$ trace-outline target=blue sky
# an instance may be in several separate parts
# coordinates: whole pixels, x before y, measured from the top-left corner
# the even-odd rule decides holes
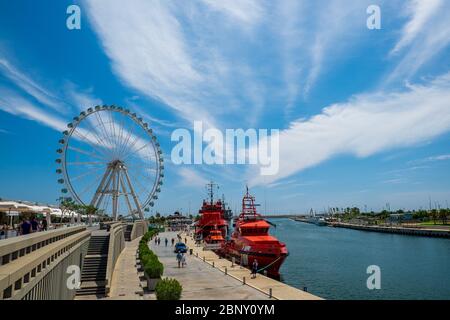
[[[204,184],[211,179],[218,183],[233,209],[238,207],[246,183],[250,184],[264,212],[271,213],[307,212],[311,207],[319,211],[330,206],[337,207],[356,206],[380,211],[387,202],[394,209],[427,207],[430,199],[444,207],[450,199],[450,46],[450,2],[443,0],[418,1],[332,1],[218,1],[208,0],[184,1],[157,1],[131,0],[125,7],[122,1],[28,1],[0,2],[0,197],[53,203],[60,195],[55,162],[58,140],[67,123],[82,110],[100,104],[122,105],[140,114],[151,126],[161,142],[166,161],[164,186],[154,209],[167,213],[177,209],[197,211],[205,192]],[[170,160],[172,131],[177,128],[193,129],[193,121],[202,121],[207,127],[220,129],[261,128],[280,130],[280,169],[277,175],[262,177],[253,165],[173,165]],[[375,3],[381,7],[381,30],[368,30],[366,7]],[[66,8],[75,3],[81,8],[81,30],[68,30]]]

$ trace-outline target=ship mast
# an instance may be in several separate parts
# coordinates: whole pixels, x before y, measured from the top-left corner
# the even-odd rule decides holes
[[[219,186],[211,181],[206,186],[208,194],[208,196],[210,199],[210,204],[213,205],[214,197],[214,189],[216,186],[218,190],[219,188]]]
[[[258,216],[256,209],[257,204],[255,204],[255,197],[250,195],[248,190],[248,186],[246,186],[246,193],[242,200],[242,209],[241,216],[245,218],[251,216],[254,218]]]

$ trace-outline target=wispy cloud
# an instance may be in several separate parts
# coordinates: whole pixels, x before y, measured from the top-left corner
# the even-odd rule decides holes
[[[0,87],[0,109],[14,115],[20,116],[30,120],[33,120],[38,122],[45,126],[49,127],[58,131],[64,130],[66,127],[66,122],[59,117],[40,108],[35,105],[22,97],[16,93],[7,89],[3,87]]]
[[[177,170],[177,174],[181,177],[182,181],[181,181],[184,185],[191,186],[199,187],[200,186],[205,186],[208,182],[208,180],[202,176],[197,172],[191,168],[189,168],[183,167],[185,168],[180,168]]]
[[[264,181],[269,183],[292,175],[307,168],[312,167],[339,154],[352,154],[358,157],[366,157],[387,149],[411,146],[417,143],[433,138],[450,130],[450,115],[448,111],[450,98],[450,74],[446,74],[425,85],[410,85],[405,92],[378,92],[355,96],[347,102],[333,105],[324,109],[322,113],[306,120],[302,120],[291,123],[289,128],[280,132],[280,169],[277,175],[264,177],[258,176],[252,180],[252,184],[260,184]]]
[[[403,51],[406,51],[394,69],[383,82],[386,85],[394,81],[405,81],[417,73],[417,71],[433,58],[440,54],[442,50],[448,47],[450,43],[450,26],[448,22],[450,18],[450,2],[439,0],[413,0],[407,3],[407,11],[409,12],[410,18],[403,29],[399,40],[391,51],[390,56],[395,55]]]
[[[410,17],[410,18],[403,28],[400,39],[392,50],[390,54],[398,53],[402,49],[412,43],[415,38],[426,28],[426,26],[431,20],[435,13],[437,13],[443,3],[443,0],[414,0],[409,2],[405,5]]]
[[[421,164],[433,162],[444,161],[450,160],[450,154],[443,154],[441,155],[431,156],[426,158],[415,160],[410,161],[407,163],[413,165],[416,164]]]
[[[0,71],[16,85],[20,88],[27,94],[35,98],[38,102],[50,107],[55,110],[59,112],[63,113],[67,112],[67,107],[66,103],[34,81],[27,75],[18,69],[14,66],[7,60],[0,57]]]

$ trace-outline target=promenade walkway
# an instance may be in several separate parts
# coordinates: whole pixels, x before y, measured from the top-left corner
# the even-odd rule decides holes
[[[156,246],[152,240],[149,244],[150,248],[157,254],[159,259],[164,265],[164,277],[176,278],[183,287],[181,300],[216,300],[220,299],[239,300],[245,300],[249,299],[256,300],[268,300],[269,296],[251,287],[243,285],[241,281],[226,275],[218,269],[212,267],[201,260],[192,256],[186,255],[187,266],[184,268],[178,268],[176,259],[176,255],[170,241],[172,238],[177,239],[177,234],[174,232],[164,232],[159,235],[161,239],[161,244]],[[169,241],[167,248],[164,243],[166,237]]]
[[[139,242],[141,237],[129,242],[125,242],[125,247],[118,258],[115,266],[111,283],[111,289],[108,297],[103,299],[112,300],[156,300],[156,297],[154,293],[145,292],[142,286],[143,282],[139,279],[143,276],[143,273],[138,271],[136,267],[136,254]]]
[[[270,294],[270,289],[272,292],[272,297],[281,300],[321,300],[321,298],[283,283],[260,274],[259,273],[255,279],[251,279],[250,272],[247,268],[241,267],[237,265],[232,266],[232,262],[226,259],[221,258],[213,252],[208,250],[204,251],[202,247],[195,246],[194,240],[185,234],[182,234],[183,242],[186,237],[188,247],[193,249],[194,260],[198,260],[212,268],[213,264],[215,269],[223,273],[227,270],[228,277],[234,278],[242,284],[244,276],[245,278],[246,286],[253,288],[263,293],[267,296]]]

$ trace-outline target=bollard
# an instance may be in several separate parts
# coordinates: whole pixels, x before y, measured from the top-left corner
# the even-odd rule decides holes
[[[272,298],[272,288],[269,288],[269,298]]]
[[[198,252],[196,252],[196,256],[198,257]]]
[[[212,266],[214,269],[215,265],[214,260],[212,263]]]
[[[205,256],[203,256],[203,260],[205,263]]]
[[[267,270],[264,270],[263,272],[264,276],[267,276],[268,272],[267,274]]]
[[[227,275],[227,267],[225,267],[225,275]]]
[[[230,267],[234,267],[235,259],[235,257],[232,257],[232,266]]]
[[[243,277],[243,282],[244,286],[246,283],[246,279],[247,278]]]

